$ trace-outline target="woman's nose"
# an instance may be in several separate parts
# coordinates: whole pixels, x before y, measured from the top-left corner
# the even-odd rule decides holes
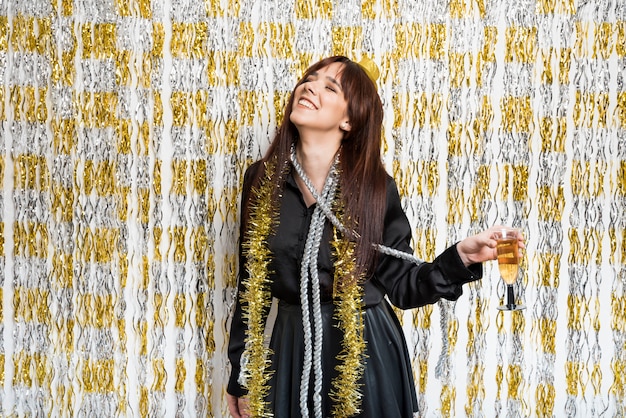
[[[308,82],[305,87],[306,90],[312,94],[315,95],[317,89],[314,82]]]

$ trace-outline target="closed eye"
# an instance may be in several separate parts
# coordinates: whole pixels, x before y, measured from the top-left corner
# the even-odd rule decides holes
[[[341,90],[341,85],[335,78],[327,76],[326,78],[329,83],[326,87],[326,88],[331,89],[331,90],[337,92],[335,91]]]

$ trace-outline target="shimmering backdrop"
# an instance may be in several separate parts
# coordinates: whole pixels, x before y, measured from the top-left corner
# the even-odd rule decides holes
[[[233,306],[239,198],[243,170],[266,149],[293,84],[311,62],[331,54],[372,57],[382,69],[378,87],[385,106],[384,159],[396,180],[413,227],[417,256],[428,259],[466,235],[498,222],[523,228],[528,244],[517,292],[526,310],[513,313],[497,311],[505,292],[494,263],[485,263],[485,280],[468,286],[459,301],[401,313],[414,363],[421,416],[626,416],[626,2],[622,0],[384,0],[375,2],[316,0],[268,1],[0,0],[0,371],[0,416],[225,416],[227,318]]]

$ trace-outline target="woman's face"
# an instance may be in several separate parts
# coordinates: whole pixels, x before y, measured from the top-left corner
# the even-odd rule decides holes
[[[343,67],[343,63],[335,62],[309,75],[294,91],[294,100],[290,119],[300,132],[304,129],[316,130],[322,132],[332,132],[341,133],[350,129],[347,113],[347,102],[341,84],[341,71]]]

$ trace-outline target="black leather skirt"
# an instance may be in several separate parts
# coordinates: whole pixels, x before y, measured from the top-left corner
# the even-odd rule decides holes
[[[383,302],[364,311],[364,334],[367,346],[364,362],[365,369],[361,381],[360,390],[362,394],[361,412],[357,417],[379,418],[384,417],[411,418],[417,410],[417,401],[411,365],[404,335],[395,313],[387,302]],[[300,408],[300,389],[304,351],[302,316],[300,305],[290,305],[281,301],[278,305],[278,310],[270,344],[273,354],[271,359],[273,374],[270,383],[270,391],[268,401],[275,418],[296,418],[302,416]],[[333,316],[334,304],[322,304],[323,332],[322,368],[323,372],[322,395],[322,406],[325,417],[330,417],[333,406],[329,395],[332,380],[337,374],[335,367],[337,363],[336,357],[341,348],[343,334],[337,327]],[[312,397],[314,384],[312,371],[309,385],[308,408],[310,417],[314,417]]]

